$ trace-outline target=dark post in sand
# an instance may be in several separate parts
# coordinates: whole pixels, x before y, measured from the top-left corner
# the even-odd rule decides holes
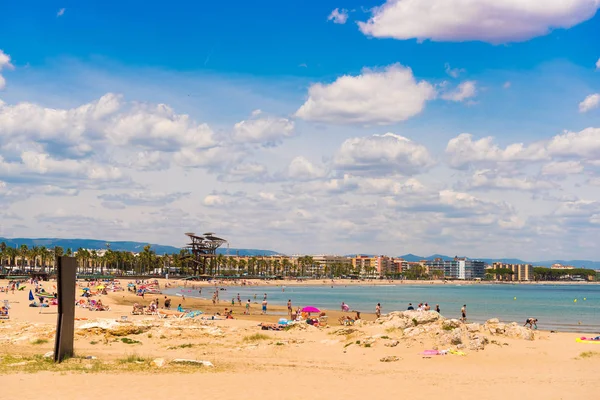
[[[57,258],[57,282],[58,304],[58,313],[54,352],[54,362],[60,362],[69,357],[73,357],[74,347],[74,333],[75,299],[76,277],[77,262],[75,257],[61,256]]]

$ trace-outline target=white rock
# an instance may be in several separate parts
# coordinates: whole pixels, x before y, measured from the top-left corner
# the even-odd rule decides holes
[[[152,365],[153,365],[160,368],[161,367],[163,367],[166,363],[165,359],[161,358],[157,358],[152,361]]]
[[[207,367],[214,367],[214,365],[209,361],[198,360],[186,359],[175,359],[171,361],[171,363],[188,364],[194,364],[201,365]]]
[[[51,351],[46,353],[45,353],[43,357],[46,358],[53,358],[54,354],[53,351]]]

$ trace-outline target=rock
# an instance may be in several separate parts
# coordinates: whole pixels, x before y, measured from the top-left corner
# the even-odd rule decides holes
[[[461,326],[461,322],[459,320],[455,319],[450,319],[448,320],[444,320],[442,323],[442,329],[447,330],[449,330],[460,327]]]
[[[493,318],[488,320],[487,319],[486,324],[499,324],[500,322],[498,318]]]
[[[528,340],[534,340],[535,338],[534,332],[530,329],[519,325],[515,323],[510,323],[512,324],[507,325],[504,333],[506,337]]]
[[[188,364],[201,366],[210,367],[214,367],[214,365],[209,361],[198,360],[188,359],[175,359],[171,361],[171,363],[180,364]]]
[[[46,358],[53,358],[54,354],[53,351],[51,351],[46,353],[45,353],[43,357]]]
[[[403,332],[405,336],[410,337],[418,336],[425,332],[424,331],[421,327],[414,326],[416,327],[405,328]]]
[[[479,332],[481,329],[481,325],[477,323],[473,323],[469,324],[466,324],[466,327],[467,331],[472,333],[475,332]]]
[[[399,361],[399,358],[396,356],[387,356],[380,359],[381,362],[394,362]]]
[[[398,340],[394,340],[390,342],[385,344],[386,347],[396,347],[399,343],[399,341]]]
[[[457,328],[453,330],[451,334],[450,341],[451,344],[456,345],[462,344],[462,332],[460,328]]]
[[[151,365],[158,367],[163,367],[166,363],[165,359],[161,358],[157,358],[152,361]]]

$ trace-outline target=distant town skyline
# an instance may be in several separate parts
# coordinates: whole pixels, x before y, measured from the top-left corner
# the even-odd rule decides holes
[[[340,2],[201,2],[168,6],[154,2],[114,2],[65,4],[38,0],[4,4],[0,18],[0,237],[85,237],[158,243],[179,247],[185,243],[183,232],[216,232],[238,248],[269,248],[287,254],[350,254],[359,250],[374,254],[455,254],[530,260],[599,258],[597,239],[600,226],[600,64],[598,0],[575,0],[550,7],[544,2],[482,1],[472,8],[470,2],[450,0],[405,1],[389,0],[347,0]]]

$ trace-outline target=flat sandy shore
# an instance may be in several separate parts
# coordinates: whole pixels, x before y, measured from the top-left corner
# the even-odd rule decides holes
[[[429,399],[450,397],[460,399],[501,399],[512,398],[553,399],[598,399],[600,345],[576,343],[575,338],[587,334],[536,332],[534,341],[501,337],[489,337],[495,341],[479,351],[463,350],[466,355],[422,356],[422,352],[433,347],[432,339],[422,336],[414,337],[371,323],[342,329],[336,320],[341,313],[329,311],[329,327],[312,327],[282,331],[263,331],[258,326],[259,322],[277,320],[277,316],[261,316],[256,306],[253,315],[243,317],[241,307],[234,308],[235,320],[197,320],[181,323],[152,316],[135,316],[130,314],[131,304],[142,300],[127,292],[115,292],[101,297],[103,303],[110,305],[111,311],[100,312],[77,308],[76,356],[96,357],[95,362],[115,362],[133,354],[143,360],[184,358],[209,361],[216,367],[185,371],[173,370],[168,366],[157,368],[140,361],[130,370],[113,369],[65,372],[42,369],[38,372],[27,371],[23,365],[34,361],[14,362],[14,358],[42,355],[53,350],[53,327],[56,322],[56,307],[42,309],[28,307],[29,284],[27,290],[0,294],[0,300],[10,300],[11,319],[0,323],[0,387],[1,399],[27,399],[40,397],[78,399],[85,395],[123,399],[142,398],[161,399],[174,398],[179,400],[205,398],[224,399],[366,399],[392,398]],[[127,335],[134,343],[127,343],[108,334],[78,328],[91,323],[114,323],[126,315],[129,323],[143,323],[153,327],[143,333]],[[209,300],[186,299],[183,306],[187,308],[201,308],[208,316],[230,305],[225,302],[213,307]],[[396,362],[381,362],[383,357],[398,357]],[[366,321],[374,321],[374,315],[362,315]],[[45,287],[51,291],[53,282],[46,282]],[[146,305],[152,298],[165,296],[158,295],[145,298]]]

